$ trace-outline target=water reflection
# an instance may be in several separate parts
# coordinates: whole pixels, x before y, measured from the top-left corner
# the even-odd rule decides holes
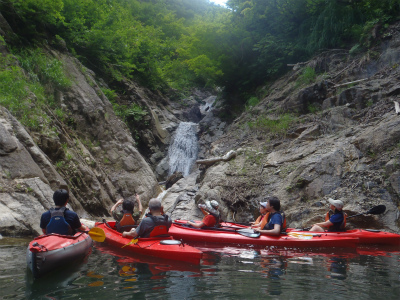
[[[96,245],[87,262],[67,267],[34,281],[26,267],[25,253],[29,240],[18,243],[4,243],[4,238],[0,243],[0,299],[7,299],[134,299],[145,299],[149,298],[164,299],[245,299],[254,298],[277,299],[320,299],[329,294],[329,298],[338,299],[400,299],[400,249],[366,248],[343,253],[337,249],[301,250],[269,247],[261,250],[249,248],[245,249],[237,247],[202,247],[205,254],[201,265],[197,266],[171,261],[160,260],[136,256],[131,258],[130,253],[117,251],[102,245]]]
[[[329,277],[334,279],[345,280],[347,276],[346,277],[348,263],[347,259],[342,257],[333,257],[328,260],[330,274]]]

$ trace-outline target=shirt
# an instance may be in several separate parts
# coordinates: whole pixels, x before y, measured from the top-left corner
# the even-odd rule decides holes
[[[64,217],[66,221],[71,227],[73,229],[77,229],[81,227],[82,225],[78,216],[76,213],[68,209],[66,209],[64,213]],[[46,229],[46,228],[49,223],[51,218],[51,214],[50,210],[42,214],[40,222],[40,226],[42,229]],[[56,208],[54,209],[58,210],[61,208]]]
[[[265,225],[264,230],[270,230],[274,229],[274,225],[277,224],[281,226],[282,229],[282,227],[283,219],[281,214],[279,213],[273,213],[268,223]]]

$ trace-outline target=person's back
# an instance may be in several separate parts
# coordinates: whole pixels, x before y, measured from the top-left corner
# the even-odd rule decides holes
[[[68,191],[61,189],[54,192],[53,196],[53,200],[55,204],[55,207],[42,214],[40,222],[40,226],[44,234],[48,234],[55,233],[65,235],[73,235],[77,231],[82,231],[87,230],[86,226],[82,225],[78,216],[75,212],[69,210],[66,206],[68,202],[69,198]]]
[[[172,223],[172,220],[166,215],[160,215],[154,216],[150,214],[147,214],[140,224],[140,225],[137,230],[138,232],[138,236],[144,238],[167,234],[170,227]],[[153,233],[157,227],[158,233]],[[160,229],[162,228],[163,230]]]
[[[133,229],[129,232],[123,232],[123,237],[139,237],[143,238],[152,237],[156,235],[162,235],[167,234],[169,229],[172,224],[172,220],[168,216],[163,214],[163,212],[160,200],[156,199],[151,199],[149,202],[149,207],[150,213],[146,215],[146,217],[142,220],[137,228]]]
[[[139,195],[136,194],[136,200],[139,206],[139,211],[134,213],[134,202],[129,199],[122,199],[118,200],[116,204],[114,204],[110,210],[114,219],[116,220],[116,227],[117,231],[121,232],[130,231],[135,225],[139,223],[139,219],[142,213],[142,207]],[[122,210],[118,210],[117,207],[122,205]]]

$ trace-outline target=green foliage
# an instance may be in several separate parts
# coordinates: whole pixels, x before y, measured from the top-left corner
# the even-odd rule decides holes
[[[18,59],[22,67],[27,71],[30,78],[33,82],[39,82],[45,85],[51,85],[51,88],[64,89],[71,86],[71,82],[65,74],[63,63],[55,58],[51,58],[46,55],[39,48],[34,50],[26,50],[21,52],[17,54]]]
[[[314,82],[316,78],[316,74],[314,69],[310,67],[306,67],[298,78],[296,82],[296,87],[298,87],[304,85],[310,84]]]
[[[148,114],[143,108],[138,105],[134,103],[130,104],[129,106],[123,105],[121,105],[115,102],[111,102],[113,106],[113,109],[116,115],[121,118],[124,122],[136,121],[137,122],[142,121],[144,117]]]
[[[49,123],[48,117],[42,112],[41,107],[45,104],[46,100],[44,90],[40,83],[30,81],[25,75],[23,71],[20,67],[13,65],[13,58],[9,56],[1,59],[0,68],[0,104],[6,107],[13,115],[17,117],[22,124],[32,129],[36,129],[37,130]]]
[[[318,106],[313,103],[307,105],[307,110],[311,113],[315,113],[319,111],[321,109]]]
[[[109,100],[110,102],[114,102],[116,101],[118,97],[117,93],[113,90],[105,88],[101,88],[102,91]]]
[[[258,97],[253,97],[255,96],[251,97],[247,100],[246,104],[246,108],[247,110],[257,105],[260,101]]]
[[[256,121],[250,122],[247,123],[250,129],[254,129],[263,131],[268,132],[274,134],[281,134],[286,132],[287,130],[291,125],[296,120],[294,116],[290,114],[286,114],[279,116],[279,118],[273,119],[270,118],[265,116],[259,116]]]
[[[8,22],[25,43],[35,45],[47,42],[53,45],[60,45],[64,40],[70,52],[77,56],[83,63],[109,81],[119,81],[125,78],[135,79],[153,89],[166,89],[171,87],[183,91],[199,86],[204,87],[224,86],[227,93],[234,92],[243,95],[254,93],[256,87],[287,71],[286,64],[306,60],[316,52],[326,48],[337,47],[352,48],[353,55],[372,44],[371,30],[379,25],[383,29],[400,15],[400,4],[398,0],[359,0],[355,1],[299,0],[228,0],[229,10],[212,4],[207,0],[14,0],[0,1],[0,10]],[[62,63],[54,61],[49,65],[42,65],[40,53],[35,67],[29,67],[35,61],[27,61],[24,68],[37,75],[41,83],[52,81],[57,88],[64,88],[69,83],[53,81],[60,78]],[[112,95],[106,95],[114,102]]]

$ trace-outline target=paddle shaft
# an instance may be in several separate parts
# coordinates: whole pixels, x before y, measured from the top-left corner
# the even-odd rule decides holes
[[[384,205],[379,205],[372,208],[366,212],[355,215],[349,216],[345,219],[347,219],[363,215],[368,214],[372,214],[376,215],[381,214],[385,212],[386,208]],[[307,231],[311,229],[311,227],[310,227],[302,229],[305,231]]]
[[[230,229],[221,228],[213,227],[208,227],[204,229],[218,231],[230,232],[234,232],[242,235],[245,236],[253,238],[256,238],[260,236],[260,233],[252,231],[253,232],[247,231],[250,230],[246,228]],[[175,223],[174,221],[174,224],[190,228],[196,228],[192,226],[187,224],[181,223]],[[200,230],[202,229],[198,228],[196,229],[200,229]]]

